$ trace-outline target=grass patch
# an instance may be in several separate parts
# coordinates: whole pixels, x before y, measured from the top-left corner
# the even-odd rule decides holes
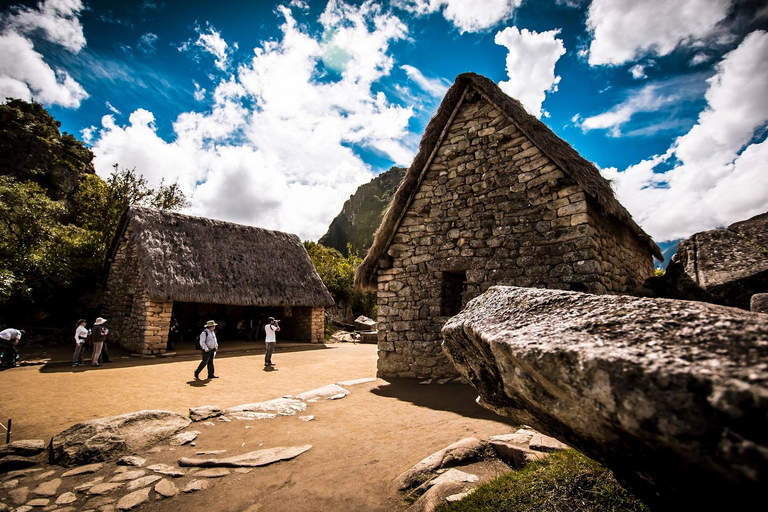
[[[507,511],[588,512],[649,512],[648,508],[630,493],[620,486],[610,470],[574,450],[565,450],[552,454],[548,457],[531,463],[521,470],[510,472],[478,488],[474,493],[464,499],[441,508],[441,512]]]

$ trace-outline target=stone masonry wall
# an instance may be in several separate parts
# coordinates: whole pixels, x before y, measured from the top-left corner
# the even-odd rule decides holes
[[[130,240],[130,226],[122,238],[110,267],[105,294],[105,304],[101,315],[107,319],[110,330],[108,341],[117,342],[124,348],[136,352],[140,350],[143,343],[142,336],[143,327],[146,317],[146,304],[148,298],[141,284],[135,245]]]
[[[107,319],[110,330],[108,341],[117,342],[123,347],[133,352],[145,355],[163,353],[166,347],[172,307],[172,302],[153,300],[148,296],[141,283],[136,248],[130,240],[130,226],[124,234],[110,267],[105,295],[105,305],[102,315]]]
[[[591,207],[591,218],[595,219],[594,225],[596,233],[595,238],[599,248],[598,259],[600,264],[599,279],[599,291],[611,293],[628,293],[640,287],[647,278],[654,276],[654,263],[649,249],[625,227],[619,223],[616,219],[598,214]]]
[[[455,370],[442,352],[440,330],[447,319],[469,300],[497,284],[579,290],[596,293],[617,288],[601,275],[603,261],[612,261],[598,255],[596,222],[583,190],[535,146],[498,110],[474,90],[467,95],[427,171],[390,245],[391,266],[378,272],[379,376],[438,377],[456,375]],[[600,224],[604,238],[611,236]]]
[[[324,307],[293,307],[293,317],[292,321],[294,324],[296,341],[308,341],[312,343],[322,343],[324,340]]]

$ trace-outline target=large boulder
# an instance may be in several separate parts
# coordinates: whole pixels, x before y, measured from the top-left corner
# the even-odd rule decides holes
[[[724,229],[718,229],[697,233],[679,243],[675,254],[670,261],[665,275],[659,278],[651,278],[645,285],[663,297],[699,300],[722,304],[749,310],[751,295],[768,291],[768,212],[731,225]]]
[[[167,411],[147,410],[122,415],[92,420],[76,424],[53,437],[50,446],[50,462],[64,466],[80,465],[95,462],[115,460],[126,454],[150,447],[165,440],[190,424],[191,420],[179,414]]]
[[[610,467],[621,482],[656,510],[750,509],[748,504],[761,502],[768,477],[768,321],[765,315],[705,303],[499,286],[472,300],[460,314],[450,319],[443,329],[443,347],[460,372],[479,390],[480,404],[555,437]]]

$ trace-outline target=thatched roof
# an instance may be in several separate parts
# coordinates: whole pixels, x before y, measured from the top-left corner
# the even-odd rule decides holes
[[[335,304],[320,278],[298,236],[287,233],[165,211],[136,207],[132,207],[123,215],[111,247],[109,261],[113,258],[127,230],[130,241],[136,245],[139,270],[142,282],[151,299],[252,306],[328,306]]]
[[[458,76],[446,94],[436,113],[426,128],[420,144],[419,150],[393,198],[363,262],[356,271],[355,284],[356,288],[374,288],[378,259],[385,255],[418,187],[422,180],[434,149],[441,143],[446,128],[469,87],[476,90],[509,118],[516,127],[564,172],[574,179],[603,212],[615,218],[633,232],[656,258],[663,261],[661,250],[653,241],[634,221],[631,216],[615,197],[610,185],[593,164],[582,157],[566,142],[549,129],[546,125],[528,113],[520,102],[508,96],[490,79],[474,73],[465,73]]]

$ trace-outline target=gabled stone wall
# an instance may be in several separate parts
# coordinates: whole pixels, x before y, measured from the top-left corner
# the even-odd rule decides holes
[[[650,250],[633,246],[626,250],[621,245],[626,242],[622,228],[603,220],[582,189],[513,125],[507,117],[475,91],[469,92],[450,126],[404,216],[388,250],[389,262],[381,261],[378,273],[379,376],[439,377],[457,374],[441,349],[440,329],[466,302],[496,284],[577,290],[597,293],[626,291],[633,282],[641,281],[652,268]],[[628,264],[645,259],[651,266],[639,263],[635,271]],[[637,276],[622,279],[623,271]],[[627,258],[626,264],[614,262],[618,258]],[[637,256],[626,255],[636,250]]]

